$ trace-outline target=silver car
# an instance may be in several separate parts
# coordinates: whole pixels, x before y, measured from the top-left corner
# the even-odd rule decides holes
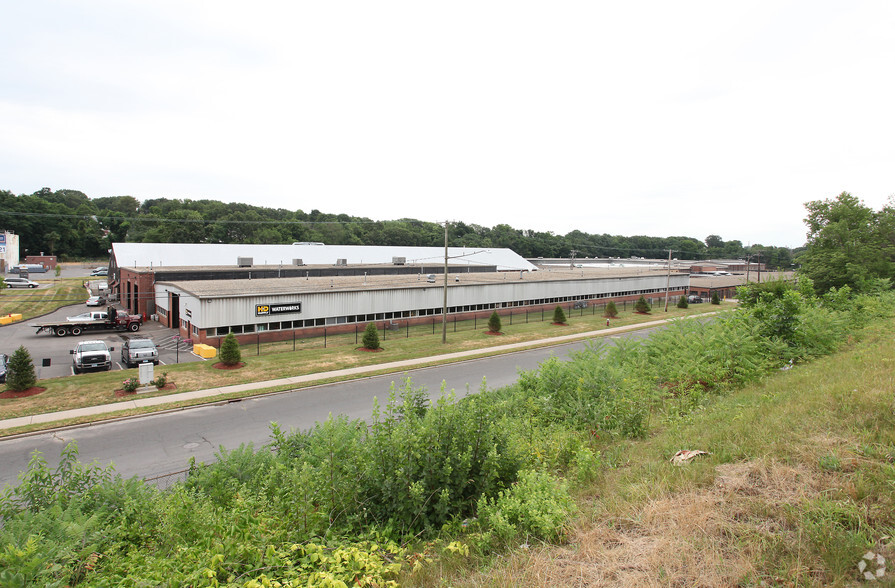
[[[16,277],[7,277],[3,279],[7,288],[21,287],[24,288],[35,288],[39,287],[39,284],[30,280],[26,278]]]

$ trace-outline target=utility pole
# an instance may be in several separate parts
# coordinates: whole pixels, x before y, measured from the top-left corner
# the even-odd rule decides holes
[[[575,257],[578,252],[578,251],[574,249],[570,251],[570,269],[574,269],[574,261]]]
[[[748,284],[749,280],[749,276],[751,264],[751,254],[746,256],[746,283]]]
[[[759,285],[761,282],[761,272],[760,251],[757,255],[757,263],[758,281]]]
[[[666,286],[665,301],[664,310],[666,313],[668,309],[668,305],[670,282],[671,266],[672,254],[672,250],[669,248],[668,261]]]
[[[444,289],[443,294],[442,325],[442,343],[446,345],[447,321],[447,302],[448,296],[447,292],[448,288],[448,220],[445,221],[444,240]]]

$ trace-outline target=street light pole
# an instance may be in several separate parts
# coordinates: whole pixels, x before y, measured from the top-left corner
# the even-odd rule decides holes
[[[448,220],[445,221],[444,240],[444,281],[443,298],[442,321],[442,343],[446,345],[447,321],[447,300],[448,278]]]

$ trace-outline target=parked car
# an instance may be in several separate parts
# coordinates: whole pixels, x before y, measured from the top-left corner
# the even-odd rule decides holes
[[[121,361],[128,367],[133,367],[138,364],[151,362],[155,365],[159,365],[159,355],[156,346],[152,340],[147,338],[130,338],[123,343],[121,350]]]
[[[8,359],[5,354],[0,354],[0,383],[5,383],[6,381],[7,369]]]
[[[88,298],[86,302],[86,306],[102,306],[106,305],[107,301],[105,297],[97,295],[93,295]]]
[[[92,270],[90,275],[93,276],[107,276],[108,274],[108,268],[102,267],[98,268],[96,268]]]
[[[37,288],[39,284],[30,280],[26,278],[16,277],[7,277],[3,279],[7,288],[22,287],[33,288]]]
[[[688,302],[691,303],[701,303],[704,301],[703,300],[700,296],[696,295],[690,295],[688,298]]]

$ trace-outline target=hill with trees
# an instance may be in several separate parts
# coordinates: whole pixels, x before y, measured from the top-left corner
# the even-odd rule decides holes
[[[17,195],[0,189],[0,228],[18,233],[23,254],[43,252],[67,260],[104,257],[113,242],[216,243],[286,243],[308,241],[341,245],[443,246],[445,230],[437,223],[411,219],[377,220],[340,214],[324,213],[316,209],[306,212],[208,200],[154,198],[141,202],[131,196],[92,198],[77,190],[44,188],[30,195]],[[724,241],[719,235],[710,235],[704,240],[681,236],[662,237],[591,234],[575,230],[564,235],[516,228],[501,223],[490,228],[462,222],[451,223],[448,244],[456,247],[509,248],[524,257],[568,257],[574,249],[576,257],[665,257],[671,248],[677,257],[689,259],[738,258],[761,255],[761,260],[771,268],[789,269],[794,251],[785,247],[754,245],[746,247],[738,240]]]

